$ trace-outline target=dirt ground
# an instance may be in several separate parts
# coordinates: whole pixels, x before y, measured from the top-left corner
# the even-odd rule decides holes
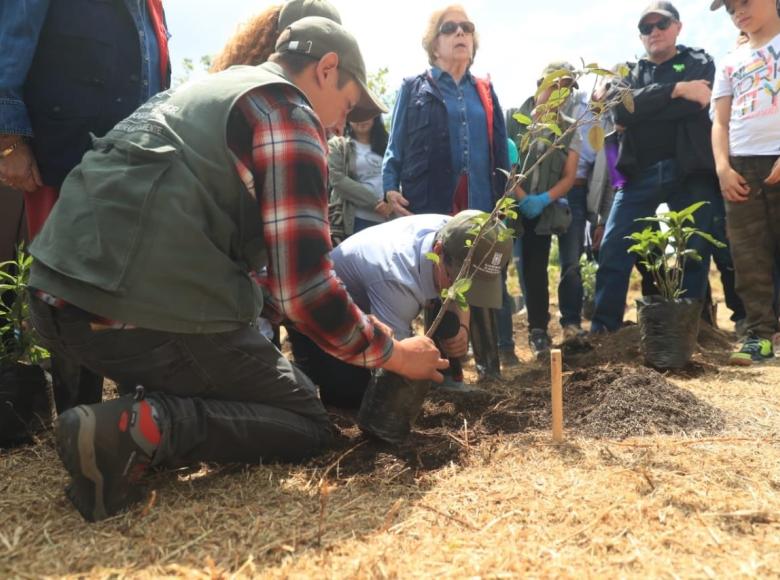
[[[315,577],[338,578],[479,577],[610,577],[629,578],[780,577],[780,359],[748,369],[722,365],[733,344],[733,334],[702,327],[693,363],[681,371],[659,373],[642,365],[635,325],[579,348],[564,347],[565,443],[554,445],[550,438],[549,365],[532,361],[525,343],[524,318],[514,318],[521,365],[504,371],[505,381],[479,385],[480,391],[462,394],[433,390],[408,443],[398,449],[363,437],[349,413],[333,411],[338,436],[335,450],[303,466],[195,466],[151,475],[147,502],[131,511],[97,524],[86,524],[63,496],[65,476],[47,433],[33,445],[0,452],[0,578],[54,576],[93,577]],[[731,329],[722,305],[719,318],[722,328]]]

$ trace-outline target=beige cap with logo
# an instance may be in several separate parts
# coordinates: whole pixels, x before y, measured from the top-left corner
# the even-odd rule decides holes
[[[502,222],[497,222],[495,226],[487,230],[476,247],[472,259],[472,267],[476,268],[470,289],[466,293],[466,299],[469,304],[477,307],[500,308],[502,304],[502,280],[501,273],[512,256],[513,239]],[[474,232],[478,223],[475,218],[482,216],[487,217],[487,213],[476,210],[465,210],[457,214],[443,227],[438,231],[435,239],[442,242],[445,254],[454,262],[453,276],[459,271],[470,249],[466,244],[467,240],[473,241],[476,236]],[[498,235],[502,231],[506,235]]]
[[[339,57],[339,68],[351,74],[361,89],[361,100],[348,116],[349,121],[357,122],[369,120],[381,113],[387,112],[386,107],[368,90],[365,64],[356,40],[352,34],[339,24],[325,17],[312,16],[303,18],[294,22],[281,32],[275,48],[277,53],[298,53],[320,60],[326,53],[335,52]]]

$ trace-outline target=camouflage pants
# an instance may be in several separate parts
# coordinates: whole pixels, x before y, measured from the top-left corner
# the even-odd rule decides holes
[[[778,329],[778,323],[773,306],[773,273],[776,253],[780,251],[780,183],[769,186],[764,182],[777,158],[772,156],[731,157],[732,168],[745,178],[750,188],[749,200],[737,203],[726,201],[727,230],[735,269],[736,291],[744,303],[748,330],[760,338],[770,338]]]

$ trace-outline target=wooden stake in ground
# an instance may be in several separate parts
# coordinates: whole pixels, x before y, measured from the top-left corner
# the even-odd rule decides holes
[[[557,443],[563,442],[563,406],[562,383],[562,354],[560,349],[553,349],[551,352],[551,378],[552,426],[553,441]]]

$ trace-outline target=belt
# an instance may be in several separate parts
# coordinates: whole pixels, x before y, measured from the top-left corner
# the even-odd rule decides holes
[[[587,178],[576,178],[574,182],[573,186],[581,187],[587,185]]]

